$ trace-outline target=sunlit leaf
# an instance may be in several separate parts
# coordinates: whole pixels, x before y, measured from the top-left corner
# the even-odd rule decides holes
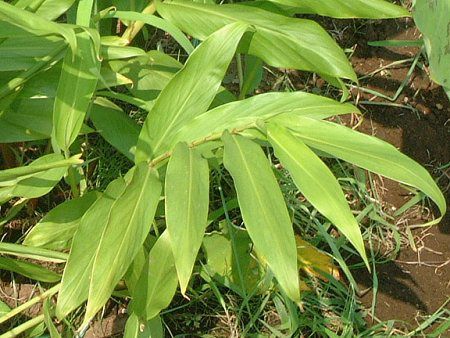
[[[292,117],[284,120],[285,123],[289,120],[289,124],[284,124],[290,130],[307,145],[314,148],[373,172],[414,187],[419,189],[431,198],[437,205],[441,213],[441,217],[429,223],[432,224],[438,223],[446,211],[446,204],[444,196],[426,169],[410,158],[402,153],[390,144],[377,138],[363,134],[341,125],[326,121],[319,121],[305,117]],[[276,123],[284,122],[280,120]]]
[[[116,285],[125,273],[146,237],[149,231],[154,218],[161,191],[161,184],[154,169],[149,167],[145,162],[136,167],[131,181],[120,196],[114,203],[106,225],[102,233],[93,258],[93,265],[90,280],[89,294],[86,312],[85,321],[90,320],[95,314],[107,301]],[[117,250],[111,250],[114,246]]]
[[[131,306],[133,310],[141,319],[149,320],[158,315],[160,311],[169,305],[176,291],[178,281],[173,254],[168,232],[166,230],[158,239],[150,251],[149,256],[138,282],[135,294],[140,296],[133,298]]]
[[[188,148],[186,144],[181,143],[176,146],[168,164],[165,183],[166,202],[166,215],[167,227],[180,283],[181,293],[185,293],[202,240],[207,223],[209,204],[209,170],[207,161],[200,156],[196,150]]]
[[[66,201],[54,208],[41,219],[30,231],[23,242],[24,245],[36,247],[41,247],[49,249],[58,250],[67,249],[70,245],[72,239],[84,214],[89,208],[102,194],[95,192],[90,192],[79,198]]]
[[[341,188],[331,170],[322,162],[318,156],[299,139],[294,136],[286,129],[275,124],[269,124],[268,129],[269,140],[275,151],[275,154],[290,173],[296,185],[303,194],[314,207],[331,221],[349,240],[355,247],[368,266],[368,261],[366,255],[363,240],[359,226],[349,207]]]
[[[97,85],[98,78],[99,64],[97,57],[98,51],[95,50],[93,41],[87,32],[82,32],[77,35],[77,40],[79,47],[75,53],[70,50],[68,50],[64,60],[61,74],[58,85],[54,107],[53,120],[53,128],[52,137],[61,150],[67,151],[80,132],[88,108]]]
[[[224,156],[224,165],[233,178],[242,215],[246,228],[255,246],[257,253],[263,257],[274,274],[281,287],[292,300],[299,301],[298,277],[295,240],[292,226],[284,199],[269,163],[262,150],[257,144],[240,136],[235,136],[225,133],[223,139],[225,145]]]
[[[207,110],[220,86],[223,77],[233,56],[240,39],[247,29],[247,25],[237,23],[227,26],[214,33],[207,39],[193,52],[184,66],[162,91],[145,122],[139,137],[136,154],[136,162],[147,160],[167,150],[167,146],[172,136],[181,126]]]

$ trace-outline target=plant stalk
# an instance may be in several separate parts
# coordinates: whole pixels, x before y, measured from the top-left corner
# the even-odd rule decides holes
[[[145,24],[144,22],[139,21],[135,21],[129,25],[122,36],[122,38],[126,41],[128,46],[131,42],[132,42],[136,35],[138,34]],[[153,15],[156,11],[156,7],[154,3],[152,2],[141,12],[144,14],[148,14]]]
[[[42,301],[47,298],[52,296],[58,292],[60,288],[61,284],[62,283],[59,283],[46,291],[43,293],[35,297],[23,304],[13,309],[12,310],[1,317],[0,318],[0,324],[4,323],[18,314],[26,310],[32,306]],[[16,328],[17,329],[29,322],[27,322]],[[7,337],[15,337],[13,336],[4,336]],[[3,334],[0,338],[4,338]]]
[[[0,338],[13,338],[18,336],[22,333],[29,329],[30,329],[43,322],[44,320],[44,315],[42,314],[20,325],[5,333],[0,336]]]

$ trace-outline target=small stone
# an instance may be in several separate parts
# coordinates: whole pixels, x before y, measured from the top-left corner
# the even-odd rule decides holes
[[[444,108],[442,104],[438,103],[437,102],[436,107],[438,110],[442,110]]]
[[[427,107],[423,107],[423,113],[426,115],[428,115],[432,113],[431,109]]]

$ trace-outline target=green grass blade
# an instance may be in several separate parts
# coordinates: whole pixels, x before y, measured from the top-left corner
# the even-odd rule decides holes
[[[185,143],[179,143],[175,148],[168,164],[165,183],[166,202],[165,206],[166,210],[166,215],[167,227],[180,283],[181,293],[185,293],[204,234],[207,223],[209,204],[209,170],[207,161],[200,156],[194,149],[189,149]]]
[[[299,302],[299,285],[296,254],[297,254],[296,245],[292,226],[284,199],[270,165],[261,148],[255,143],[240,136],[233,136],[227,133],[222,136],[225,147],[224,154],[224,165],[233,178],[243,219],[249,234],[255,246],[258,255],[265,260],[277,279],[281,287],[292,300]]]

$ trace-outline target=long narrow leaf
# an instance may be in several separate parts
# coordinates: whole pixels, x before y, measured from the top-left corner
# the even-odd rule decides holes
[[[177,285],[177,273],[168,232],[166,230],[159,238],[151,250],[145,266],[136,288],[136,296],[132,302],[131,307],[136,314],[141,318],[148,321],[158,315],[160,311],[169,305],[176,291]]]
[[[52,169],[59,168],[66,168],[70,166],[83,163],[84,162],[80,159],[81,155],[76,155],[68,159],[64,159],[61,155],[53,154],[48,154],[50,155],[45,155],[35,161],[29,165],[0,171],[0,186],[10,186],[15,184],[21,180],[25,179],[35,174],[47,171]]]
[[[369,266],[366,255],[363,240],[359,226],[350,209],[342,191],[335,177],[328,167],[321,161],[319,157],[300,140],[292,135],[289,131],[275,124],[269,124],[268,129],[269,140],[275,151],[275,155],[280,159],[282,164],[288,169],[295,183],[299,189],[313,206],[333,223],[349,240],[355,247],[367,265]]]
[[[283,114],[287,114],[310,117],[316,119],[323,119],[331,116],[343,114],[355,113],[359,112],[357,108],[349,104],[341,104],[331,99],[303,92],[283,93],[277,93],[273,92],[259,95],[243,100],[229,103],[215,108],[198,116],[189,123],[184,126],[174,137],[171,147],[178,142],[190,142],[202,139],[216,133],[220,133],[226,129],[239,129],[251,127],[259,120],[264,121]]]
[[[36,247],[41,247],[54,250],[60,250],[68,248],[75,233],[84,214],[90,207],[102,194],[95,192],[90,192],[77,199],[69,200],[55,207],[36,224],[27,235],[23,243],[24,245]]]
[[[400,6],[395,5],[384,0],[372,0],[368,1],[364,0],[353,0],[350,2],[346,0],[335,0],[331,1],[327,0],[270,0],[271,1],[283,5],[289,6],[295,13],[308,14],[317,14],[337,18],[365,18],[374,19],[395,18],[408,16],[410,15],[407,10]]]
[[[22,275],[31,279],[43,282],[53,283],[58,282],[61,278],[61,276],[54,272],[38,265],[33,263],[18,260],[5,257],[0,257],[0,269],[2,270],[11,271]]]
[[[148,167],[147,163],[142,163],[136,167],[131,181],[123,193],[113,204],[110,216],[102,234],[95,253],[92,271],[90,279],[89,297],[85,317],[85,322],[91,319],[106,302],[110,296],[116,285],[125,273],[147,236],[154,218],[161,191],[161,184],[154,169]]]
[[[112,208],[115,201],[124,191],[126,187],[126,181],[122,178],[118,178],[109,184],[106,190],[100,198],[96,200],[84,215],[72,242],[70,253],[63,275],[61,288],[56,308],[56,315],[60,320],[80,305],[88,298],[89,286],[94,257],[103,231],[109,219]]]
[[[167,170],[165,183],[166,203],[166,215],[167,227],[180,283],[181,293],[185,293],[202,240],[207,223],[209,199],[209,170],[207,161],[200,156],[194,149],[189,149],[185,143],[180,143],[175,148],[168,165]]]
[[[80,132],[85,117],[93,95],[97,85],[100,64],[97,58],[98,51],[96,51],[90,36],[87,32],[82,32],[77,35],[77,40],[79,47],[76,53],[68,50],[64,60],[60,79],[58,85],[54,107],[53,120],[53,130],[52,135],[56,143],[62,150],[67,151]]]
[[[277,279],[281,287],[292,300],[299,302],[299,285],[296,254],[296,244],[292,226],[282,193],[268,161],[260,147],[255,143],[240,136],[235,136],[225,133],[222,139],[225,145],[224,156],[224,165],[233,178],[244,223],[259,255],[265,260]]]
[[[77,50],[77,40],[74,31],[68,26],[52,22],[32,13],[8,4],[7,2],[1,1],[0,4],[0,19],[11,23],[20,27],[33,35],[38,35],[43,36],[53,34],[63,36],[70,46],[73,53]]]
[[[110,17],[118,18],[122,20],[139,21],[143,22],[150,25],[163,30],[170,34],[180,45],[185,51],[189,54],[193,52],[194,48],[189,40],[176,26],[171,23],[153,15],[146,14],[135,12],[120,11],[116,11],[111,13]]]
[[[145,122],[139,137],[136,154],[136,162],[144,161],[168,150],[167,146],[173,134],[184,124],[206,111],[212,102],[220,86],[223,77],[234,54],[240,39],[247,29],[247,25],[238,23],[227,26],[214,33],[201,44],[191,55],[185,65],[161,92],[153,108]]]
[[[346,127],[326,121],[319,121],[304,117],[296,117],[292,116],[288,125],[284,125],[292,130],[293,134],[309,146],[347,161],[368,170],[419,189],[431,198],[439,208],[442,216],[429,224],[434,224],[438,222],[446,212],[446,204],[444,196],[428,172],[416,162],[396,149],[395,147],[386,142],[371,136],[360,133]]]
[[[315,72],[333,77],[347,78],[356,81],[356,76],[344,53],[323,28],[313,21],[304,19],[291,18],[254,7],[235,4],[213,5],[190,1],[174,0],[170,1],[157,2],[157,9],[159,14],[176,25],[184,31],[198,39],[203,40],[213,32],[227,24],[235,22],[241,22],[252,26],[255,30],[254,34],[247,36],[240,47],[241,51],[258,57],[268,64],[275,67],[292,68]],[[276,40],[276,48],[273,47]]]

